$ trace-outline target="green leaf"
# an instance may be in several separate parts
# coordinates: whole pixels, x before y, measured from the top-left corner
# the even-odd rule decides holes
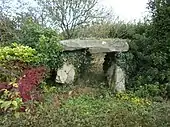
[[[17,101],[12,101],[12,105],[16,107],[18,107],[18,105]]]
[[[0,104],[4,103],[4,101],[2,100],[0,100]]]
[[[20,117],[20,113],[19,112],[15,112],[15,114],[14,114],[16,118],[19,118]]]
[[[8,109],[10,106],[12,102],[10,101],[4,101],[6,102],[2,103],[1,108],[4,108],[4,110]]]

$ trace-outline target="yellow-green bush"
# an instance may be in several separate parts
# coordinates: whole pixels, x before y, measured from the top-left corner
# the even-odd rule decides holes
[[[0,81],[7,82],[5,81],[10,81],[14,79],[19,77],[21,72],[22,72],[22,69],[28,65],[26,64],[35,64],[39,63],[39,57],[37,55],[37,51],[34,49],[30,47],[21,45],[16,43],[14,43],[10,46],[0,47]]]
[[[38,61],[38,57],[36,56],[37,54],[36,50],[30,47],[21,45],[16,43],[13,43],[12,46],[10,46],[0,47],[0,63],[4,63],[9,61],[13,61],[17,60],[15,61],[30,62],[34,62]]]

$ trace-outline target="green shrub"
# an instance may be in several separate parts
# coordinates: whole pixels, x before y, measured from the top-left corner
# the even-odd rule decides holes
[[[21,94],[18,88],[18,83],[17,83],[20,78],[21,74],[24,70],[29,68],[32,64],[36,64],[40,62],[40,60],[39,58],[36,50],[30,47],[21,45],[16,43],[14,43],[10,46],[0,47],[0,90],[0,98],[1,96],[0,103],[0,111],[3,112],[8,112],[15,111],[15,112],[19,110],[22,104]],[[30,72],[29,74],[29,78],[32,76]],[[28,84],[31,83],[29,82],[24,82]],[[36,80],[34,79],[37,79],[33,77],[32,79]],[[38,81],[34,81],[32,82],[36,82]],[[28,87],[30,85],[26,86]]]
[[[20,110],[21,107],[23,103],[19,93],[16,91],[16,89],[18,86],[18,84],[16,83],[11,83],[7,85],[11,85],[13,87],[12,90],[2,89],[0,89],[0,95],[1,93],[0,98],[1,96],[0,103],[0,111],[1,113],[6,112],[15,112],[15,113]]]
[[[18,36],[16,35],[19,33],[16,28],[17,24],[14,19],[15,18],[11,18],[7,13],[6,15],[5,11],[4,11],[0,13],[0,18],[1,16],[0,23],[0,34],[1,32],[0,37],[0,46],[3,46],[8,45],[12,43],[17,40]]]
[[[62,39],[61,38],[57,33],[56,31],[49,28],[42,27],[42,26],[36,23],[35,23],[30,19],[28,19],[24,24],[21,29],[22,33],[20,37],[20,43],[26,45],[30,46],[35,49],[38,53],[39,59],[40,57],[40,61],[41,62],[37,63],[45,66],[49,68],[51,73],[50,74],[51,79],[54,80],[54,78],[56,74],[56,69],[57,69],[62,66],[63,62],[63,60],[62,53],[63,49],[60,43],[58,42]]]
[[[0,117],[1,123],[0,125],[5,127],[7,126],[11,126],[15,127],[19,126],[23,127],[32,126],[39,126],[44,127],[48,126],[50,127],[57,126],[61,127],[74,126],[86,126],[92,127],[90,126],[99,127],[108,126],[119,127],[117,126],[128,127],[138,126],[149,127],[167,127],[170,125],[170,121],[169,117],[170,109],[169,105],[166,103],[160,104],[162,103],[153,103],[152,105],[148,106],[141,107],[137,106],[133,102],[116,99],[110,96],[96,97],[88,95],[83,95],[76,98],[71,98],[67,101],[63,101],[61,107],[59,108],[54,105],[47,103],[42,104],[37,106],[36,112],[30,113],[28,109],[26,113],[23,113],[17,118],[9,114],[2,117]]]
[[[104,22],[100,23],[95,23],[89,26],[86,26],[78,28],[76,30],[74,33],[73,39],[74,38],[95,38],[93,37],[98,38],[108,38],[109,36],[110,29],[112,25],[112,24],[107,22]]]
[[[10,46],[0,47],[0,81],[10,81],[14,79],[19,77],[21,72],[22,72],[23,68],[24,68],[28,65],[26,64],[34,64],[39,62],[39,57],[37,55],[37,51],[34,49],[30,47],[21,45],[16,43],[14,43]]]
[[[129,43],[130,48],[128,53],[123,54],[122,60],[126,61],[123,67],[125,68],[127,75],[127,88],[130,89],[144,89],[139,87],[141,87],[141,86],[146,88],[145,84],[148,84],[148,89],[150,89],[150,84],[155,84],[157,88],[156,87],[157,91],[163,95],[163,96],[166,95],[161,93],[166,93],[167,93],[166,89],[166,84],[169,84],[170,80],[170,67],[169,69],[170,63],[170,44],[170,35],[170,28],[170,7],[169,3],[164,0],[157,0],[155,1],[151,0],[149,4],[149,8],[151,12],[152,18],[150,21],[147,21],[143,23],[139,23],[135,25],[130,25],[130,27],[127,25],[122,26],[122,30],[120,30],[124,33],[123,36],[118,37],[132,40]],[[154,91],[152,91],[149,96],[154,96],[159,93],[151,93]],[[154,86],[153,89],[155,89]],[[114,29],[113,32],[114,34]]]
[[[46,37],[43,35],[39,38],[39,42],[37,44],[36,48],[39,54],[38,55],[41,60],[40,60],[42,64],[50,68],[51,69],[56,69],[60,67],[63,63],[62,51],[63,49],[61,45],[59,43],[59,38],[55,36],[50,37],[52,38]]]
[[[46,28],[38,24],[33,22],[31,19],[27,19],[27,21],[26,19],[22,27],[21,28],[21,32],[20,36],[19,41],[21,44],[27,45],[33,48],[34,48],[38,45],[39,41],[39,40],[42,36],[46,36],[45,37],[50,39],[54,36],[57,37],[57,41],[59,39],[61,39],[55,30],[53,30],[50,28]]]
[[[37,54],[36,50],[30,47],[21,45],[16,43],[14,43],[10,46],[0,47],[0,59],[1,63],[5,63],[11,61],[19,61],[28,63],[33,62],[34,62],[38,61],[38,57],[36,56]]]

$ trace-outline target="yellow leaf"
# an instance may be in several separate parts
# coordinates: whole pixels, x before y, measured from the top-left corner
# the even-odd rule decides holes
[[[17,89],[18,85],[17,83],[13,83],[13,87],[16,87]]]
[[[15,105],[13,106],[18,107],[18,105],[17,101],[12,101],[12,105]]]

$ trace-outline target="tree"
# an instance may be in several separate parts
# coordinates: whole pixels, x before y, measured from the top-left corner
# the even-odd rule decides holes
[[[49,17],[55,25],[61,29],[65,38],[68,39],[72,37],[75,30],[78,26],[85,25],[95,21],[97,19],[103,18],[110,14],[108,13],[103,13],[105,12],[103,8],[99,9],[98,7],[97,9],[98,0],[35,0],[38,1],[38,5],[40,5],[45,10]]]
[[[8,0],[4,0],[0,1],[0,45],[3,44],[7,44],[7,43],[12,41],[16,39],[17,37],[15,33],[16,28],[15,30],[16,25],[12,18],[12,10],[10,5],[12,4],[12,1]]]
[[[152,50],[151,55],[155,57],[153,59],[154,61],[154,67],[159,69],[159,82],[163,84],[166,83],[170,83],[170,67],[169,69],[170,63],[170,5],[169,0],[152,0],[152,3],[149,4],[151,5],[150,7],[152,11],[152,30],[151,28],[150,36],[152,36],[153,47]]]
[[[137,30],[135,27],[135,35],[134,33],[129,44],[130,44],[130,48],[129,52],[130,54],[127,60],[128,64],[128,68],[126,72],[128,72],[129,80],[129,84],[127,85],[133,88],[146,84],[150,84],[159,85],[160,88],[162,85],[167,87],[168,83],[170,87],[170,4],[166,1],[168,0],[151,0],[149,3],[149,8],[151,12],[151,20],[149,23],[147,22],[143,25],[137,26]]]

